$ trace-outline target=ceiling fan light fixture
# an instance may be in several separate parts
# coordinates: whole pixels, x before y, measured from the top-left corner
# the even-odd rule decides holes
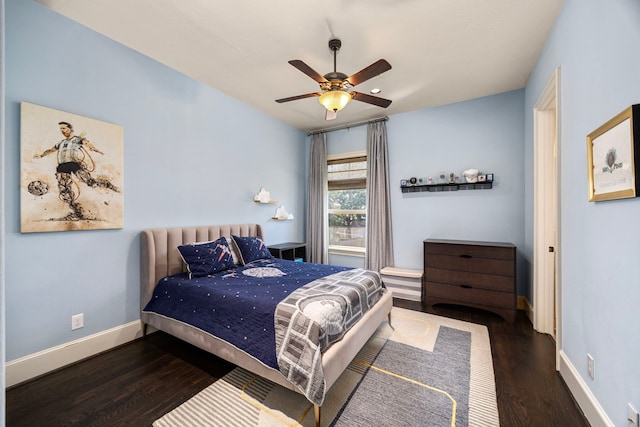
[[[324,93],[319,97],[319,101],[327,110],[335,112],[342,110],[348,103],[352,99],[352,95],[348,92],[340,90],[332,90]]]
[[[320,102],[327,110],[327,117],[331,116],[335,117],[335,113],[341,110],[353,99],[357,101],[385,108],[393,101],[371,95],[350,90],[354,87],[391,69],[391,65],[384,59],[379,60],[350,76],[338,71],[336,65],[337,52],[341,45],[341,40],[333,39],[329,41],[329,48],[333,52],[334,66],[333,72],[328,73],[323,76],[314,70],[301,60],[295,59],[287,62],[311,78],[319,84],[321,92],[313,92],[274,100],[281,103],[318,96]]]

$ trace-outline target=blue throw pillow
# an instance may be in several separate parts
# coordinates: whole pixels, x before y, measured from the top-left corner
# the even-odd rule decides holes
[[[233,240],[237,247],[242,259],[242,263],[245,265],[253,261],[261,259],[271,259],[272,255],[263,241],[257,237],[240,237],[232,235]]]
[[[188,269],[190,278],[197,277],[202,277],[232,268],[236,267],[229,247],[226,239],[223,237],[212,242],[190,244],[178,246],[178,249]]]

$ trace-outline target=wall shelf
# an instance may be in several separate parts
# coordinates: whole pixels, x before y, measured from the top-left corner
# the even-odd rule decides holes
[[[270,200],[265,202],[257,200],[254,200],[255,203],[262,204],[278,204],[279,202],[275,200]]]
[[[401,186],[402,193],[425,192],[441,192],[465,190],[473,190],[492,189],[492,182],[478,182],[476,183],[455,183],[451,184],[447,183],[424,185]]]

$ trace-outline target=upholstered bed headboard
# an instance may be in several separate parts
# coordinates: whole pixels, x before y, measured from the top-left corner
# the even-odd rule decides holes
[[[183,262],[177,247],[184,244],[199,242],[213,241],[223,236],[228,238],[232,235],[243,237],[257,236],[264,240],[261,226],[257,224],[233,224],[231,225],[217,225],[184,227],[162,228],[143,230],[141,237],[141,309],[145,306],[152,296],[155,287],[160,279],[166,276],[177,274],[183,271]]]

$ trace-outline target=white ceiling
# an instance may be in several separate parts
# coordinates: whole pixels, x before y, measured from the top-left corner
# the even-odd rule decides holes
[[[194,0],[36,0],[42,4],[88,27],[301,130],[316,130],[504,92],[524,87],[562,4],[562,0],[328,0],[317,2],[300,0],[236,1]],[[315,97],[279,104],[275,99],[319,91],[318,83],[286,62],[293,59],[302,60],[321,75],[333,71],[333,54],[327,45],[331,38],[340,38],[343,45],[337,55],[337,71],[351,75],[381,58],[387,59],[392,69],[355,87],[358,92],[368,93],[374,87],[382,88],[379,96],[394,101],[385,109],[354,100],[332,121],[325,121],[325,110]]]

